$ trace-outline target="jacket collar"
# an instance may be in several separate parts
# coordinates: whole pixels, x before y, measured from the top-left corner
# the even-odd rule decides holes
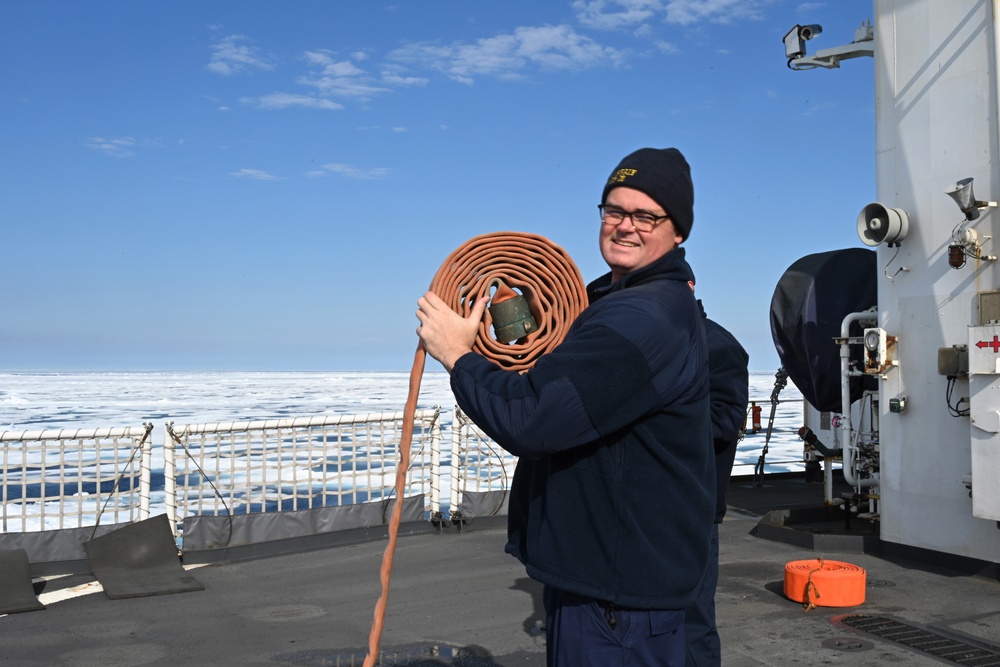
[[[590,303],[610,293],[633,286],[656,280],[674,280],[689,282],[694,280],[693,272],[685,257],[685,248],[677,247],[650,264],[622,276],[619,280],[612,282],[611,271],[596,279],[587,286]]]

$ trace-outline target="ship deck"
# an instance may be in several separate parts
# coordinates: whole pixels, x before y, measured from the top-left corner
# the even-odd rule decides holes
[[[761,519],[774,510],[805,511],[822,504],[822,486],[804,483],[799,475],[769,476],[761,487],[744,478],[731,481],[730,510],[720,529],[720,580],[716,600],[725,666],[736,667],[767,665],[1000,665],[1000,585],[992,569],[871,546],[871,528],[857,520],[848,527],[835,509],[827,517],[812,516],[808,529],[780,526],[770,538],[761,537]],[[0,617],[0,657],[7,666],[70,665],[81,667],[119,665],[362,665],[380,585],[379,571],[386,542],[384,537],[278,555],[222,560],[189,569],[204,591],[109,600],[89,574],[35,582],[46,609]],[[398,539],[378,665],[489,667],[544,666],[545,658],[541,589],[503,549],[505,534],[501,520],[477,519],[460,530],[414,530]],[[847,562],[867,570],[865,603],[851,608],[816,607],[808,611],[782,594],[786,563],[820,557]]]

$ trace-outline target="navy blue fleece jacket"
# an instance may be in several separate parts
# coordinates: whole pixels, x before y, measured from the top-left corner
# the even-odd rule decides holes
[[[554,587],[628,607],[652,609],[682,609],[701,578],[708,558],[710,531],[715,504],[715,481],[709,401],[708,351],[701,315],[688,283],[694,277],[679,247],[652,264],[611,283],[608,276],[591,284],[591,304],[576,320],[562,343],[523,375],[506,371],[478,354],[466,354],[455,363],[450,380],[458,404],[482,430],[519,459],[511,489],[507,550],[521,560],[532,578]]]
[[[717,493],[715,523],[721,523],[726,512],[726,493],[734,462],[738,443],[742,434],[748,402],[749,387],[748,354],[735,337],[721,325],[707,317],[702,302],[698,300],[705,327],[708,344],[710,371],[710,390],[714,448],[716,455],[716,483]]]

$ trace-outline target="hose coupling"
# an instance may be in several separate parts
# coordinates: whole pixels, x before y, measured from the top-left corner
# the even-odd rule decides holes
[[[500,281],[489,307],[496,339],[500,343],[505,344],[525,338],[529,334],[538,330],[537,323],[531,312],[527,299]]]

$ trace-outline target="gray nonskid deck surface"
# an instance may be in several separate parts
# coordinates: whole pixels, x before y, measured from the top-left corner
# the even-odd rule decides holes
[[[943,570],[934,571],[911,563],[893,562],[871,555],[854,553],[821,553],[756,538],[749,533],[757,517],[728,516],[720,535],[720,581],[716,597],[719,629],[723,640],[724,664],[733,667],[764,665],[941,665],[943,661],[929,654],[849,628],[839,621],[843,616],[860,614],[891,619],[968,643],[996,649],[1000,639],[1000,582],[984,577],[966,576]],[[850,563],[866,569],[866,600],[861,606],[846,608],[817,607],[807,612],[801,604],[788,600],[783,593],[784,569],[787,562],[821,557]],[[968,664],[1000,664],[1000,661]]]
[[[99,593],[50,604],[46,610],[0,617],[0,660],[5,666],[70,665],[81,667],[123,665],[335,665],[356,650],[363,657],[379,590],[379,571],[385,542],[381,541],[300,554],[204,567],[193,571],[205,591],[112,601]],[[757,517],[730,511],[720,531],[721,573],[717,602],[725,665],[732,667],[767,665],[941,665],[937,658],[841,625],[836,620],[846,613],[884,616],[972,641],[1000,643],[1000,584],[992,579],[933,572],[862,554],[822,554],[753,537]],[[544,666],[544,640],[536,630],[542,618],[540,587],[525,576],[522,566],[503,552],[504,530],[473,525],[464,533],[409,535],[398,542],[382,645],[385,656],[401,648],[439,646],[446,657],[386,664],[491,666]],[[821,556],[865,567],[869,583],[865,604],[850,609],[817,608],[808,612],[781,594],[785,563]],[[448,650],[464,647],[467,658],[448,658]]]

